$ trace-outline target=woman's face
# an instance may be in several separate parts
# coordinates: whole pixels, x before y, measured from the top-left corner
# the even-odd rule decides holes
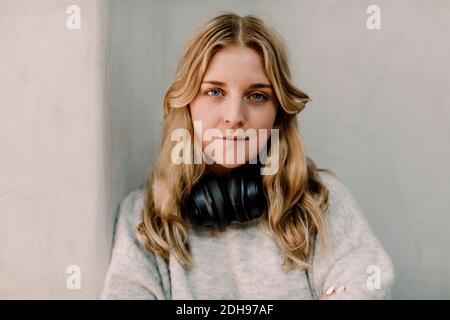
[[[212,166],[219,172],[224,173],[256,157],[266,144],[275,120],[277,109],[277,100],[272,87],[265,73],[261,57],[252,49],[240,46],[224,48],[216,53],[211,60],[203,77],[200,89],[196,97],[189,105],[191,116],[193,122],[200,121],[201,128],[195,126],[195,133],[197,141],[201,141],[203,151],[217,163]],[[251,131],[256,132],[256,137],[250,136],[244,140],[225,139],[230,136],[237,136],[241,137]],[[205,137],[205,130],[216,128],[214,138]],[[248,147],[249,143],[255,143],[258,149]],[[237,155],[245,155],[243,158]]]

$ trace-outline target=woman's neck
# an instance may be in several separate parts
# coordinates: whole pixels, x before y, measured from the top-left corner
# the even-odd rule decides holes
[[[208,166],[208,171],[213,173],[219,176],[228,176],[230,173],[234,168],[227,168],[216,163],[209,165]]]

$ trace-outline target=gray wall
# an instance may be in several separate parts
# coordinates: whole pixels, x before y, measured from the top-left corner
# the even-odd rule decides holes
[[[294,81],[314,99],[298,117],[307,154],[320,166],[333,170],[349,188],[394,262],[397,274],[393,298],[450,298],[450,233],[446,232],[450,219],[450,106],[447,94],[450,90],[450,2],[443,0],[364,1],[360,0],[282,1],[130,1],[5,1],[0,2],[0,113],[0,254],[0,298],[96,298],[99,294],[109,257],[113,218],[120,199],[132,190],[143,185],[159,141],[162,97],[175,69],[182,47],[193,30],[220,10],[232,10],[240,14],[258,13],[279,30],[287,43]],[[82,30],[69,32],[64,26],[65,7],[77,2],[82,8]],[[70,264],[80,265],[82,272],[82,290],[67,290],[65,267]],[[366,29],[366,9],[371,3],[381,6],[382,30]]]

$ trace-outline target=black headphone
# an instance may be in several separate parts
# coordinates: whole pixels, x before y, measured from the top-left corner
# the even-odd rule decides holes
[[[252,220],[259,217],[267,207],[267,202],[263,187],[259,164],[251,164],[247,163],[234,169],[225,177],[219,176],[211,172],[206,173],[193,187],[184,206],[183,215],[195,224],[208,227],[226,228],[233,221],[243,222]]]

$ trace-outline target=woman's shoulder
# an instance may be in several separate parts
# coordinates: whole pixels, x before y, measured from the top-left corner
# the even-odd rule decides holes
[[[119,210],[119,217],[123,216],[123,219],[125,219],[131,224],[135,224],[140,222],[142,210],[144,206],[145,202],[145,191],[143,188],[139,188],[132,191],[127,194],[122,199],[120,203]]]
[[[141,188],[140,189],[136,189],[130,192],[123,197],[118,208],[114,230],[114,249],[118,252],[129,252],[131,247],[135,247],[138,243],[136,232],[136,228],[141,221],[142,217],[142,213],[145,203],[145,190]]]
[[[350,188],[344,183],[342,178],[333,173],[326,171],[319,171],[319,175],[322,182],[328,191],[328,207],[327,224],[331,232],[337,234],[342,234],[342,236],[352,228],[367,227],[367,220]]]
[[[328,191],[328,199],[329,203],[332,207],[343,206],[350,206],[354,207],[358,205],[357,204],[355,199],[350,188],[346,185],[342,179],[334,173],[330,171],[318,171],[319,176],[321,181]]]
[[[324,171],[318,171],[318,175],[319,175],[321,181],[327,189],[331,195],[332,196],[336,196],[343,195],[349,192],[348,188],[346,186],[343,182],[340,177],[339,177],[334,173],[330,171],[326,170],[328,171],[322,170]]]
[[[347,247],[353,247],[357,245],[364,245],[366,249],[375,248],[374,251],[383,252],[384,250],[381,243],[370,226],[369,221],[355,197],[352,193],[350,188],[337,176],[326,172],[320,172],[323,183],[329,191],[328,200],[329,207],[326,219],[326,226],[333,245],[337,251],[346,250]]]

